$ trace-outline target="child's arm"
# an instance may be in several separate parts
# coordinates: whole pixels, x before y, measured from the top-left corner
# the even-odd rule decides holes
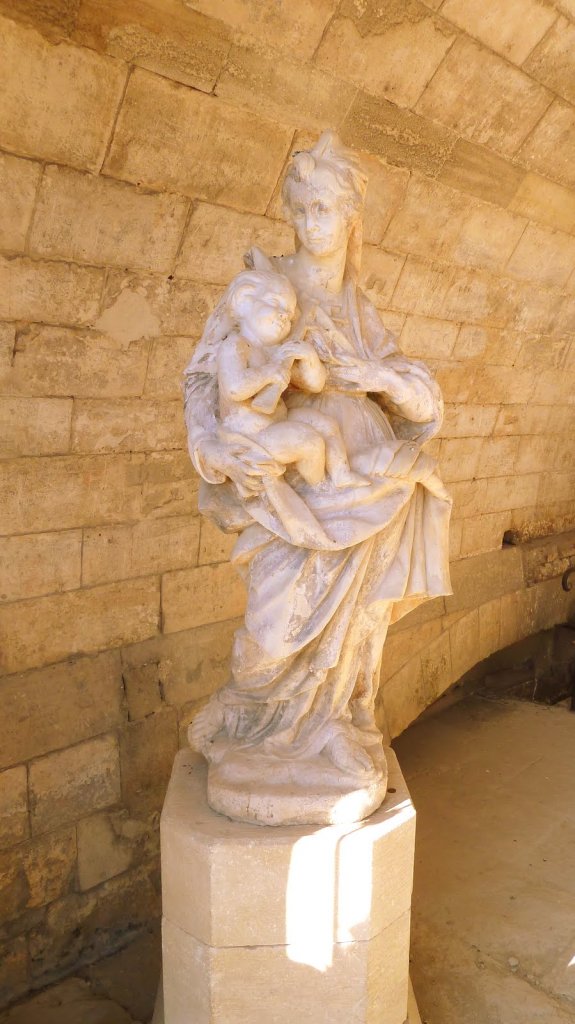
[[[238,334],[226,339],[219,347],[217,359],[218,383],[222,393],[232,401],[241,402],[251,398],[269,384],[277,384],[286,387],[289,380],[289,374],[286,369],[270,360],[261,367],[248,367],[249,344]]]
[[[293,342],[288,341],[282,345],[280,351],[282,355],[292,361],[291,383],[301,389],[313,393],[318,393],[322,391],[326,381],[326,370],[312,344],[308,342],[298,340]]]

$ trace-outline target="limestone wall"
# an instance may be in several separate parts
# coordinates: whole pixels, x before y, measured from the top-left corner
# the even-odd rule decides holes
[[[350,145],[365,151],[371,177],[366,218],[363,285],[406,352],[429,361],[445,390],[447,420],[435,448],[455,498],[453,544],[455,596],[423,609],[394,627],[385,654],[381,703],[393,735],[485,653],[568,616],[568,600],[553,572],[574,556],[570,538],[541,547],[536,575],[525,569],[525,550],[500,547],[506,530],[518,540],[566,531],[575,524],[573,431],[575,383],[575,11],[573,0],[488,0],[472,5],[460,0],[185,0],[0,0],[3,58],[0,64],[0,667],[0,998],[4,1001],[118,944],[157,912],[157,818],[173,755],[194,712],[225,674],[234,617],[242,612],[242,589],[227,561],[230,543],[196,515],[196,482],[185,451],[179,380],[213,302],[253,242],[274,253],[291,247],[291,233],[280,219],[279,184],[289,154],[332,125]]]

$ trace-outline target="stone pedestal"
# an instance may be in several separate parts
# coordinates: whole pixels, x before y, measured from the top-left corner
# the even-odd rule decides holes
[[[415,812],[393,751],[389,751],[389,791],[383,806],[368,819],[352,825],[264,827],[234,822],[210,809],[206,799],[206,768],[202,759],[187,750],[177,754],[161,820],[163,909],[163,983],[165,1024],[315,1024],[323,1019],[331,1024],[404,1024],[408,1017],[409,933],[415,827]]]

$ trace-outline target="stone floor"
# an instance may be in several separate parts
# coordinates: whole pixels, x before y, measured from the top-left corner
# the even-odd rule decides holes
[[[401,735],[395,746],[419,814],[413,913],[412,977],[423,1024],[566,1024],[575,1021],[575,715],[564,706],[549,708],[533,704],[470,697],[452,706],[436,706],[435,712]],[[125,949],[0,1015],[0,1024],[148,1024],[151,1018],[160,964],[159,929],[152,929]],[[410,1021],[418,1019],[412,1007]]]
[[[561,1024],[575,1021],[575,716],[564,704],[553,707],[517,702],[491,701],[472,697],[421,720],[398,739],[395,746],[418,813],[412,940],[412,979],[423,1024]]]

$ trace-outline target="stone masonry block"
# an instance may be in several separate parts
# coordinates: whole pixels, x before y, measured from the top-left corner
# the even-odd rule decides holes
[[[68,828],[37,838],[18,851],[16,856],[13,850],[0,855],[0,919],[4,925],[28,911],[45,906],[64,895],[72,886],[75,880],[76,862],[76,828]]]
[[[329,943],[371,940],[409,911],[411,899],[415,813],[393,751],[387,751],[390,791],[382,807],[363,823],[320,828],[281,826],[263,831],[260,826],[232,822],[211,810],[206,801],[206,763],[187,749],[178,754],[163,810],[161,826],[162,848],[163,914],[173,925],[211,947],[280,946],[303,941],[305,928],[313,929],[313,921],[331,920]],[[299,921],[298,907],[305,916]]]
[[[545,112],[552,98],[549,92],[522,72],[468,38],[460,35],[416,106],[418,113],[444,124],[471,141],[488,146],[505,156],[512,156]]]
[[[128,724],[122,732],[120,738],[120,755],[123,801],[131,810],[139,812],[160,811],[170,775],[171,767],[178,745],[177,722],[176,713],[173,708],[166,708],[139,721]]]
[[[6,154],[0,154],[0,249],[5,252],[23,252],[26,236],[32,215],[41,168],[41,164]]]
[[[18,535],[10,537],[0,537],[0,602],[13,601],[76,588],[80,585],[82,539],[81,531],[65,531],[61,532]]]
[[[32,829],[34,833],[42,833],[114,804],[120,800],[120,771],[118,745],[115,737],[109,735],[96,738],[36,760],[30,765],[29,776]]]
[[[521,65],[551,26],[556,16],[555,10],[539,0],[512,0],[504,5],[495,0],[483,0],[481,7],[475,7],[462,0],[446,0],[441,9],[441,15],[513,63]]]
[[[556,98],[550,106],[524,143],[517,155],[519,161],[529,167],[570,187],[575,189],[575,111],[571,105]]]
[[[71,325],[83,325],[97,314],[103,282],[103,271],[92,267],[82,267],[61,262],[49,262],[33,261],[23,257],[9,260],[0,259],[0,315],[3,319],[32,321]]]
[[[29,832],[27,786],[27,773],[25,765],[21,765],[0,773],[0,849],[20,843],[27,839]]]
[[[60,454],[69,452],[72,416],[72,400],[61,398],[38,398],[9,397],[0,399],[0,457]]]
[[[164,632],[170,633],[232,618],[242,613],[245,602],[245,588],[234,567],[228,563],[223,563],[167,573],[162,578],[162,611]]]
[[[513,276],[535,281],[559,289],[563,287],[575,268],[575,238],[561,231],[551,231],[541,226],[529,224],[507,264],[506,271]]]
[[[312,5],[305,0],[292,0],[288,3],[284,1],[271,7],[263,7],[260,0],[244,0],[231,4],[226,0],[189,0],[188,6],[195,10],[227,24],[242,37],[247,37],[290,55],[297,53],[303,59],[311,58],[320,42],[323,32],[337,5],[337,0],[316,0]]]
[[[120,179],[178,191],[190,196],[237,206],[242,209],[263,213],[278,177],[292,137],[292,130],[267,120],[255,113],[239,110],[216,99],[137,69],[130,80],[105,168],[106,172]],[[164,111],[161,120],[156,115],[157,109]]]
[[[3,100],[0,116],[0,145],[19,153],[61,162],[76,167],[97,171],[102,161],[127,74],[127,68],[111,58],[63,43],[54,47],[35,31],[2,18],[3,57],[0,73],[0,90]]]
[[[464,139],[459,139],[439,175],[439,180],[452,187],[476,196],[480,199],[505,207],[515,194],[524,177],[523,171],[487,148],[475,145]],[[525,211],[510,203],[509,208],[523,214]]]
[[[167,272],[171,267],[183,230],[189,204],[185,199],[169,194],[152,194],[123,183],[85,174],[63,167],[48,166],[42,179],[30,240],[30,252],[42,257],[61,258],[82,263],[136,268],[148,271]]]
[[[197,339],[189,336],[177,337],[152,338],[144,391],[145,395],[157,398],[177,400],[181,403],[183,370],[189,361],[195,348]]]
[[[118,652],[106,652],[91,658],[85,658],[2,679],[2,744],[0,748],[0,765],[4,766],[37,757],[59,748],[65,748],[117,727],[124,721],[120,661]]]
[[[570,103],[575,103],[575,23],[564,17],[559,17],[545,37],[530,55],[524,65],[526,72]]]
[[[84,585],[91,585],[194,566],[197,562],[200,531],[200,518],[196,516],[174,516],[167,518],[145,520],[132,526],[122,525],[88,529],[84,531],[82,572]]]
[[[79,399],[75,404],[72,432],[72,450],[76,452],[130,452],[182,448],[186,448],[186,438],[181,401],[158,401],[137,398],[110,401],[105,399]]]
[[[506,593],[521,589],[524,584],[522,560],[519,548],[513,547],[506,548],[456,562],[451,566],[451,580],[454,593],[444,599],[447,613],[474,608]]]
[[[131,818],[127,810],[104,812],[80,820],[77,825],[78,847],[78,878],[80,890],[87,891],[126,871],[137,864],[149,859],[158,853],[159,839],[157,832],[157,823]]]
[[[508,208],[529,218],[570,233],[575,233],[575,192],[537,174],[527,173],[516,190]]]
[[[74,654],[89,653],[145,639],[158,631],[159,615],[159,580],[153,576],[70,592],[0,606],[0,667],[6,674],[57,662]]]

